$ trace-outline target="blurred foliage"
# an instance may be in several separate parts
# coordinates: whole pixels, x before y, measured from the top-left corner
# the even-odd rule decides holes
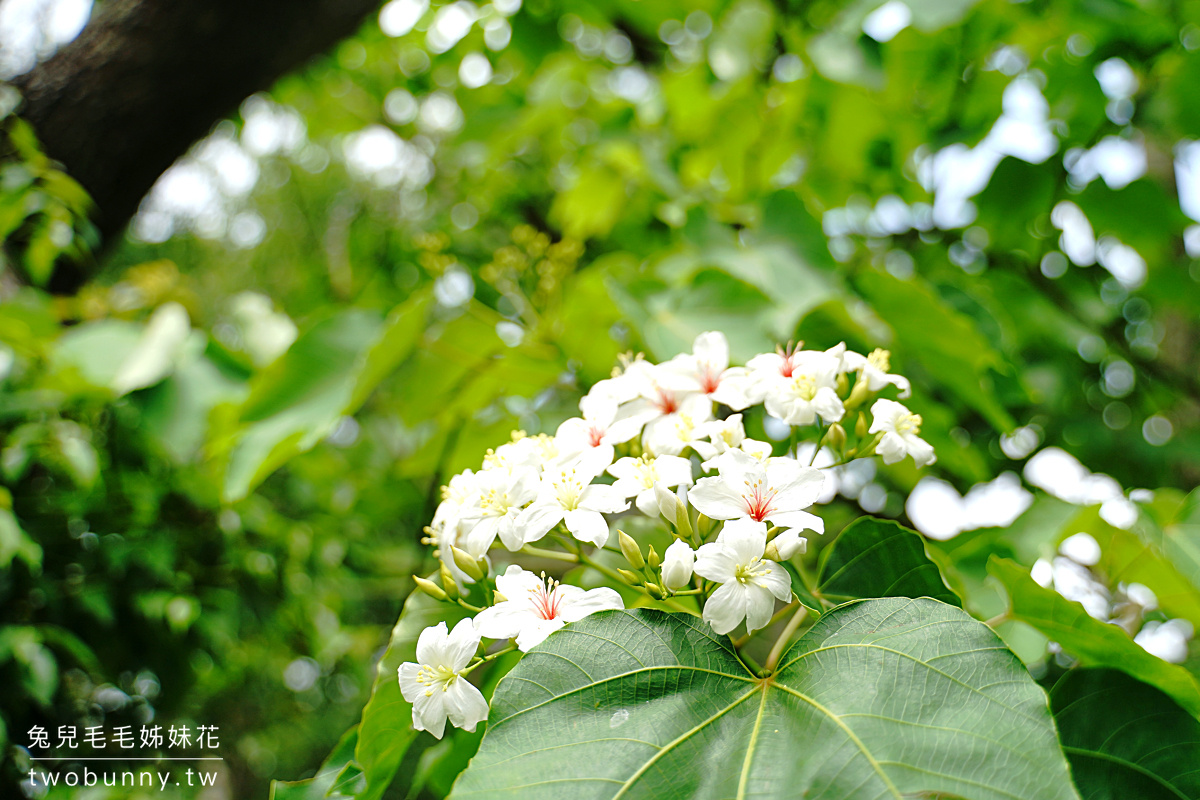
[[[419,540],[443,480],[519,429],[543,432],[571,413],[580,388],[606,376],[622,351],[670,357],[702,330],[723,329],[739,359],[789,340],[892,350],[892,367],[917,383],[913,406],[939,456],[936,472],[961,491],[1015,468],[1040,444],[1061,446],[1128,489],[1149,488],[1130,532],[1045,494],[1010,528],[973,531],[928,549],[967,608],[984,619],[1004,612],[1006,600],[987,570],[993,554],[1029,567],[1077,530],[1092,531],[1109,559],[1104,576],[1151,585],[1172,615],[1198,620],[1195,499],[1182,499],[1200,480],[1200,229],[1181,212],[1176,160],[1200,130],[1200,4],[1193,0],[909,2],[910,23],[881,42],[862,31],[879,22],[880,2],[499,2],[483,6],[395,0],[356,36],[220,123],[150,193],[127,238],[104,253],[98,277],[73,298],[43,294],[58,258],[84,259],[94,248],[79,188],[43,156],[20,118],[6,116],[0,150],[0,229],[4,236],[0,341],[0,740],[23,746],[30,726],[188,720],[222,726],[228,796],[265,796],[268,779],[321,774],[337,778],[370,739],[368,728],[339,741],[366,701],[376,662],[415,574],[433,567]],[[1112,139],[1141,149],[1146,166],[1134,180],[1084,176],[1082,150]],[[463,752],[441,744],[401,771],[429,796],[443,795]],[[1061,229],[1072,207],[1085,217],[1106,266],[1071,262]],[[879,471],[886,499],[871,511],[899,519],[919,473],[899,464]],[[1000,628],[1015,651],[1056,678],[1044,635],[1015,621]],[[822,510],[836,532],[859,511],[844,497]],[[16,781],[29,753],[9,747],[1,780]],[[1122,93],[1100,83],[1105,69],[1131,77]],[[1045,154],[1014,147],[1039,137],[1052,139]],[[1194,684],[1195,659],[1176,669]]]

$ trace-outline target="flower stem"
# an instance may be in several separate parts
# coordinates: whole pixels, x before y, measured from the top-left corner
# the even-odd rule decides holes
[[[460,598],[456,602],[462,607],[476,613],[482,611],[482,609],[466,602],[466,601]]]
[[[530,545],[524,545],[520,552],[534,557],[551,559],[574,563],[578,563],[579,557],[575,554],[534,547]]]
[[[782,655],[787,644],[807,615],[808,609],[801,604],[782,632],[772,648],[764,665],[766,670],[773,671]]]
[[[469,665],[458,674],[464,676],[468,674],[477,667],[494,660],[517,649],[515,644],[511,645],[487,656],[479,657],[479,660]]]
[[[618,581],[624,585],[630,585],[614,570],[595,561],[581,551],[580,556],[581,562],[593,568],[612,579]],[[644,587],[638,586],[629,587],[640,591],[652,600],[659,602],[674,610],[698,616],[696,612],[666,598],[660,600],[652,595]]]
[[[784,617],[793,611],[797,604],[794,600],[776,612],[764,627],[753,632],[745,634],[731,641],[735,648],[740,648],[753,638],[761,631],[767,629],[779,621]]]

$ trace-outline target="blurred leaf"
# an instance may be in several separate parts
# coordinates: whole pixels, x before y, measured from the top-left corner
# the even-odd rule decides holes
[[[905,353],[911,352],[936,382],[957,396],[963,403],[979,412],[998,431],[1007,432],[1017,425],[996,399],[988,370],[1007,371],[1006,362],[981,335],[970,319],[949,307],[924,283],[916,280],[902,281],[882,272],[868,269],[859,275],[857,284],[878,312],[895,330],[898,342],[903,343]]]
[[[274,780],[271,784],[270,800],[322,800],[326,798],[335,798],[354,797],[353,792],[346,792],[338,779],[343,770],[349,765],[353,757],[358,739],[358,727],[354,726],[343,734],[337,745],[322,764],[314,776],[305,780],[292,782]]]
[[[239,411],[238,425],[217,444],[229,453],[222,495],[229,501],[241,499],[264,478],[296,454],[308,451],[330,433],[341,418],[355,411],[375,385],[416,347],[428,299],[422,294],[395,311],[384,324],[372,311],[348,310],[323,319],[301,335],[284,355],[250,382],[250,393]]]
[[[1058,680],[1050,694],[1051,707],[1076,784],[1087,800],[1124,800],[1135,797],[1144,800],[1200,799],[1200,723],[1159,690],[1112,669],[1073,669]]]
[[[1167,662],[1147,652],[1121,629],[1090,617],[1081,605],[1035,583],[1027,570],[1009,560],[993,556],[989,563],[989,571],[1007,590],[1011,604],[1011,616],[1038,629],[1085,666],[1113,667],[1166,692],[1192,714],[1200,714],[1200,686],[1193,675],[1182,667]]]

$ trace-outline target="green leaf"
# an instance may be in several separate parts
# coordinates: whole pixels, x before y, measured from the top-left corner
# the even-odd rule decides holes
[[[346,732],[314,776],[305,780],[292,782],[272,780],[270,800],[321,800],[327,797],[334,798],[352,796],[344,793],[338,779],[340,775],[351,762],[358,739],[358,729],[356,725]]]
[[[281,358],[251,381],[249,396],[243,404],[233,431],[220,439],[218,447],[229,452],[223,492],[227,501],[237,501],[289,459],[314,447],[333,430],[340,418],[357,410],[377,383],[414,350],[423,328],[428,297],[422,293],[398,308],[382,323],[374,312],[358,309],[347,310],[325,318],[301,335]]]
[[[467,615],[463,608],[436,601],[420,591],[414,591],[407,600],[392,633],[389,645],[378,665],[372,693],[362,713],[354,761],[361,767],[366,789],[357,796],[362,800],[374,800],[380,797],[391,783],[408,749],[421,733],[412,728],[411,707],[403,698],[398,684],[397,671],[401,663],[415,660],[417,638],[423,629],[444,620],[449,628]]]
[[[962,601],[946,584],[937,565],[929,555],[922,536],[894,522],[862,516],[843,530],[833,544],[823,552],[817,588],[821,595],[836,602],[857,598],[908,597],[930,597],[961,608]]]
[[[1113,667],[1164,691],[1192,714],[1200,713],[1200,686],[1193,675],[1181,666],[1171,664],[1149,653],[1136,643],[1119,627],[1099,621],[1088,615],[1083,606],[1037,584],[1026,569],[1010,560],[993,557],[988,566],[989,573],[999,580],[1009,594],[1011,605],[1011,616],[1032,626],[1053,640],[1085,666]]]
[[[1063,746],[1082,796],[1090,800],[1125,800],[1130,797],[1145,800],[1200,799],[1200,723],[1160,691],[1113,669],[1074,669],[1058,681],[1049,696]]]
[[[1172,564],[1189,579],[1193,586],[1200,588],[1200,489],[1195,489],[1187,496],[1169,524],[1163,528],[1160,541],[1162,550]]]
[[[867,270],[858,278],[858,286],[877,311],[893,328],[906,353],[912,353],[938,384],[945,387],[965,404],[980,413],[999,431],[1006,432],[1016,427],[1014,421],[994,395],[989,370],[1004,371],[1006,362],[984,337],[970,318],[950,307],[926,284],[917,280],[903,281],[879,271]]]
[[[691,616],[647,610],[602,612],[565,628],[531,651],[499,685],[492,703],[489,726],[477,755],[456,784],[451,798],[657,798],[793,798],[900,797],[951,793],[966,798],[1076,798],[1042,691],[991,630],[956,608],[931,600],[890,598],[849,603],[826,614],[785,654],[776,675],[760,680],[742,665],[728,641]]]

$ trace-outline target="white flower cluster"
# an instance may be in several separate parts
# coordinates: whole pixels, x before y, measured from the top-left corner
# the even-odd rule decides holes
[[[427,533],[441,561],[441,585],[417,579],[423,591],[476,613],[447,633],[445,622],[424,631],[417,645],[417,663],[406,663],[398,670],[402,694],[413,706],[414,727],[441,737],[446,721],[470,731],[487,715],[486,702],[464,675],[506,649],[485,657],[475,655],[482,638],[516,641],[511,648],[526,652],[562,626],[600,610],[624,608],[620,593],[611,588],[584,589],[538,576],[513,563],[498,575],[490,557],[497,544],[510,553],[585,565],[641,594],[645,601],[699,614],[718,634],[728,634],[744,622],[749,633],[767,626],[777,601],[791,600],[791,578],[781,564],[806,550],[805,531],[823,532],[823,520],[806,510],[820,497],[825,475],[797,453],[833,452],[839,465],[878,453],[890,465],[910,455],[919,467],[935,461],[932,447],[919,437],[921,419],[898,402],[874,396],[894,386],[900,398],[909,396],[909,381],[889,373],[888,353],[878,350],[866,356],[847,350],[844,344],[825,351],[784,349],[755,356],[743,367],[731,366],[728,343],[722,333],[706,332],[696,338],[692,351],[657,365],[636,356],[590,390],[580,403],[581,416],[564,421],[553,436],[515,433],[512,441],[487,453],[481,468],[451,477]],[[612,549],[608,517],[634,512],[665,522],[675,538],[662,556],[619,531]],[[794,429],[785,454],[776,456],[772,444],[747,437],[744,423],[758,406]],[[632,570],[616,570],[594,556],[606,548],[623,556]],[[869,418],[861,409],[872,398]],[[471,606],[468,595],[487,607]]]

